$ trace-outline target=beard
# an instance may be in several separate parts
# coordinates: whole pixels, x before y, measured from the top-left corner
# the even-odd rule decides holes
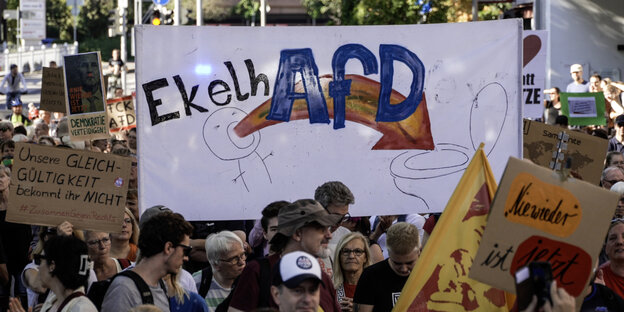
[[[321,245],[321,246],[316,256],[320,258],[329,258],[331,254],[331,251],[329,247],[327,246]]]

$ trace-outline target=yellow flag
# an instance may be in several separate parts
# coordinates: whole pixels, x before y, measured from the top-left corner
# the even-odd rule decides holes
[[[496,182],[481,144],[463,175],[434,229],[393,310],[395,311],[508,311],[514,303],[515,296],[469,278],[468,274],[479,246],[487,221],[487,215],[497,187]]]

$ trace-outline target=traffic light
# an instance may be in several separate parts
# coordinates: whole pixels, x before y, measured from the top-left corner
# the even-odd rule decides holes
[[[169,10],[165,7],[164,6],[162,14],[163,12],[162,24],[165,25],[173,25],[173,14],[174,14],[173,10]]]
[[[122,34],[124,30],[124,13],[123,9],[114,9],[109,12],[109,17],[108,36],[111,37],[117,36]]]
[[[159,10],[155,9],[154,9],[152,13],[151,22],[152,25],[161,25],[161,13]]]

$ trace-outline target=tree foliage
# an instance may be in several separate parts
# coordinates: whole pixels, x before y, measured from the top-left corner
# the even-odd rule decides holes
[[[233,9],[235,13],[242,16],[247,20],[251,19],[258,13],[260,5],[259,1],[255,0],[240,0],[237,5]]]
[[[70,8],[67,5],[66,0],[46,0],[46,36],[49,38],[57,38],[63,41],[69,41],[73,40],[73,22]]]
[[[330,19],[330,24],[343,25],[382,25],[428,23],[461,22],[471,21],[472,17],[472,0],[301,0],[311,18],[326,17]],[[479,20],[496,19],[506,9],[511,7],[510,3],[496,4],[479,4]]]
[[[84,0],[83,6],[81,7],[78,19],[78,33],[80,39],[95,38],[106,37],[108,32],[109,18],[111,15],[111,11],[116,8],[117,4],[115,0]]]

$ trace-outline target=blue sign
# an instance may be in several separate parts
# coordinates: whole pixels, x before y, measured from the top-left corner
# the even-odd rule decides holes
[[[154,4],[159,5],[165,5],[170,1],[168,0],[152,0]]]

